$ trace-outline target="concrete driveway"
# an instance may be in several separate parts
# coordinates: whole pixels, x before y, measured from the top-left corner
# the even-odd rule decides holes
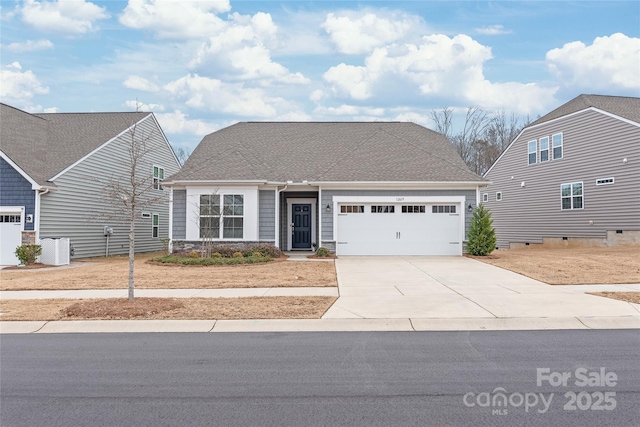
[[[565,288],[555,287],[503,269],[464,257],[340,257],[336,262],[340,297],[322,318],[423,319],[529,319],[553,318],[626,317],[627,323],[640,325],[640,305],[574,292]]]

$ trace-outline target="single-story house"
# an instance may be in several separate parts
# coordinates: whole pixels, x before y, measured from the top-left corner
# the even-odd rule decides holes
[[[497,247],[504,248],[543,243],[565,245],[575,244],[592,245],[640,244],[640,98],[596,95],[580,95],[525,127],[484,176],[492,183],[482,193],[482,202],[491,210],[497,237]]]
[[[0,138],[0,264],[7,265],[18,263],[13,251],[21,244],[40,242],[44,238],[70,238],[76,257],[89,257],[128,252],[128,225],[112,215],[114,209],[110,200],[105,200],[103,189],[106,183],[119,179],[126,180],[130,174],[128,144],[134,134],[136,138],[145,138],[147,144],[152,150],[138,169],[139,176],[153,178],[155,195],[166,193],[166,201],[149,207],[136,221],[136,252],[162,250],[161,237],[168,237],[169,211],[169,194],[159,183],[164,177],[178,172],[180,165],[168,141],[152,113],[134,112],[112,113],[64,113],[32,114],[0,103],[1,124]]]
[[[486,180],[470,171],[445,136],[413,123],[387,122],[242,122],[205,136],[181,170],[167,179],[165,184],[172,192],[171,238],[174,251],[198,250],[204,241],[235,243],[270,243],[285,251],[311,251],[323,246],[340,255],[462,255],[467,230],[482,187],[488,185]]]

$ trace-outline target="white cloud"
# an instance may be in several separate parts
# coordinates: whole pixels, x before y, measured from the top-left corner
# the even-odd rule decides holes
[[[130,75],[123,83],[123,86],[131,89],[149,92],[156,92],[160,89],[156,84],[142,77],[134,75]]]
[[[333,13],[328,14],[322,26],[328,34],[340,53],[349,54],[364,54],[370,52],[372,49],[393,43],[404,38],[422,24],[421,18],[415,16],[391,14],[390,18],[382,18],[373,13],[366,13],[356,17],[356,13],[350,12],[345,12],[338,16]]]
[[[612,87],[618,89],[633,89],[640,90],[640,38],[632,38],[620,33],[615,33],[610,36],[599,37],[594,40],[593,44],[588,46],[579,41],[568,43],[561,48],[552,49],[545,55],[549,69],[564,86],[583,89],[592,92],[596,90],[610,91]]]
[[[378,108],[343,104],[337,107],[319,107],[315,109],[314,113],[317,114],[332,116],[344,116],[367,117],[383,117],[385,114],[385,108]]]
[[[497,35],[510,34],[513,32],[510,30],[505,30],[503,25],[497,24],[499,25],[494,25],[486,26],[479,28],[475,28],[475,32],[479,34],[488,35]]]
[[[225,22],[216,15],[230,10],[229,0],[214,1],[136,0],[130,0],[119,20],[121,24],[131,28],[153,31],[159,38],[181,39],[202,38],[215,33],[226,26]]]
[[[2,45],[2,48],[12,52],[16,52],[19,53],[24,52],[44,50],[53,48],[53,44],[51,41],[44,39],[40,40],[27,40],[26,42],[18,43],[20,42],[11,43],[7,45]]]
[[[44,108],[43,112],[46,113],[57,113],[59,109],[57,108],[59,107],[50,107],[48,108]]]
[[[160,111],[164,111],[164,106],[160,104],[155,104],[151,103],[147,104],[141,102],[137,100],[128,100],[123,104],[129,108],[136,111],[147,112]]]
[[[30,0],[26,0],[20,10],[23,21],[40,31],[68,34],[83,34],[93,30],[95,21],[108,18],[109,16],[106,9],[84,0],[60,0],[51,2]]]
[[[197,119],[188,119],[188,115],[178,110],[173,111],[175,112],[155,114],[164,132],[171,134],[176,134],[187,133],[195,135],[203,136],[219,129],[219,126]]]
[[[270,97],[263,88],[247,88],[241,83],[224,83],[217,79],[213,79],[195,74],[189,74],[164,86],[165,90],[177,99],[185,103],[186,107],[249,117],[273,118],[279,115],[298,110],[298,106],[291,103],[279,97]]]
[[[419,44],[406,43],[402,46],[393,45],[375,49],[365,60],[365,66],[358,66],[342,64],[329,69],[323,76],[335,95],[359,100],[378,99],[384,100],[404,94],[415,100],[415,92],[429,98],[440,97],[454,100],[461,104],[488,106],[490,104],[496,108],[515,109],[520,113],[530,113],[533,107],[543,104],[547,106],[553,103],[553,95],[558,88],[546,88],[536,84],[527,84],[514,82],[502,83],[492,83],[485,78],[482,64],[492,58],[491,48],[482,45],[467,35],[458,35],[451,38],[445,35],[437,34],[424,37]]]
[[[273,81],[289,84],[306,84],[310,81],[300,73],[292,73],[284,66],[272,60],[269,46],[277,44],[276,36],[277,28],[269,14],[259,12],[253,16],[233,14],[225,29],[210,37],[208,41],[201,46],[196,56],[189,64],[190,68],[196,70],[205,70],[230,80],[261,80],[260,85],[267,86]]]
[[[41,84],[33,72],[29,70],[23,72],[21,65],[17,62],[13,63],[0,69],[0,97],[7,103],[30,109],[39,108],[32,105],[31,101],[35,95],[48,94],[49,88]]]

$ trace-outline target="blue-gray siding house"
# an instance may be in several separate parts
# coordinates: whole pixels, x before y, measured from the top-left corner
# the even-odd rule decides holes
[[[488,184],[486,180],[471,172],[444,136],[413,123],[385,122],[358,123],[348,122],[247,122],[234,125],[205,136],[181,170],[165,182],[172,192],[172,242],[174,251],[197,249],[205,241],[242,244],[258,242],[274,244],[284,251],[311,251],[323,246],[341,255],[462,255],[467,229],[480,189]]]
[[[14,253],[16,247],[24,243],[35,243],[46,237],[69,237],[75,249],[75,257],[87,257],[128,252],[128,225],[115,213],[103,190],[106,184],[129,174],[127,143],[135,129],[136,138],[144,138],[152,149],[139,170],[140,175],[160,180],[179,171],[179,162],[152,113],[72,113],[32,114],[0,103],[0,266],[17,263]],[[160,239],[169,235],[169,192],[160,185],[150,197],[166,195],[166,201],[151,206],[148,213],[137,220],[136,251],[143,252],[163,249]],[[104,232],[107,225],[115,232],[107,239]]]

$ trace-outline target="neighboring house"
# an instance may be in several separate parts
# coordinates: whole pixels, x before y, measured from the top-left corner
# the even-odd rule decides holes
[[[148,138],[154,149],[147,159],[149,163],[138,169],[159,180],[179,171],[179,163],[153,114],[137,112],[123,113],[31,114],[0,103],[0,228],[1,240],[0,264],[4,265],[18,263],[13,251],[22,243],[34,243],[48,237],[70,237],[76,257],[105,256],[108,241],[109,254],[119,254],[128,252],[128,226],[120,220],[103,218],[112,208],[111,201],[105,200],[102,191],[105,183],[117,177],[127,179],[129,162],[126,141],[131,139],[130,130],[135,126],[136,137]],[[166,202],[156,205],[137,221],[136,252],[153,251],[163,249],[159,238],[168,236],[169,210],[168,191],[160,189],[154,191],[167,193]],[[113,235],[105,237],[105,225],[113,228]]]
[[[497,236],[497,247],[504,248],[537,243],[562,244],[614,245],[620,243],[640,243],[640,98],[591,95],[581,95],[527,126],[510,145],[484,176],[492,182],[482,194],[483,202],[491,211]]]
[[[341,255],[461,255],[471,212],[475,208],[479,188],[488,184],[484,179],[471,172],[444,136],[413,123],[381,122],[362,123],[334,122],[251,122],[239,123],[206,136],[192,154],[180,172],[168,178],[165,184],[172,189],[172,242],[174,251],[199,249],[202,239],[238,243],[261,242],[273,244],[284,250],[314,250],[321,245]]]

